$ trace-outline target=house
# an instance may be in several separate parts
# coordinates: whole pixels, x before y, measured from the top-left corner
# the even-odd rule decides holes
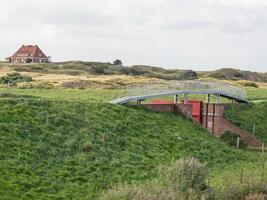
[[[5,59],[6,62],[11,63],[44,63],[49,62],[49,57],[46,56],[43,52],[38,46],[39,45],[24,45],[18,49],[13,55]]]

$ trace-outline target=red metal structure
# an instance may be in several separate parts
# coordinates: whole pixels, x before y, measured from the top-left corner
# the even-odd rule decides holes
[[[195,120],[197,122],[201,124],[202,124],[203,121],[202,116],[202,106],[203,102],[201,101],[194,100],[190,100],[189,99],[188,104],[191,104],[192,106],[192,116]]]
[[[202,106],[203,102],[202,101],[194,100],[189,100],[187,104],[192,105],[192,113],[191,113],[194,120],[200,124],[202,124],[203,121],[202,116]],[[172,101],[170,100],[166,100],[156,99],[152,101],[153,108],[154,107],[156,107],[162,105],[172,105],[176,104]]]

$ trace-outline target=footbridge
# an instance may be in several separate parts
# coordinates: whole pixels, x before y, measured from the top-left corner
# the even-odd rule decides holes
[[[216,102],[219,103],[221,97],[226,98],[239,103],[250,103],[246,98],[247,92],[241,88],[232,85],[219,82],[215,82],[191,81],[180,81],[173,84],[169,83],[169,85],[156,84],[152,84],[144,86],[128,87],[125,96],[113,100],[109,103],[116,104],[124,104],[135,101],[140,102],[145,100],[150,99],[168,96],[174,96],[174,102],[179,101],[179,96],[184,96],[184,102],[189,101],[189,95],[206,95],[208,103],[210,100],[210,96],[213,95],[216,97]]]

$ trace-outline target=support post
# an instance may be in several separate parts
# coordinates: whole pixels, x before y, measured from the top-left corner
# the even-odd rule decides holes
[[[212,123],[212,133],[214,133],[215,129],[215,102],[213,105],[213,110]]]
[[[253,135],[255,135],[256,129],[256,123],[254,123],[253,128]]]
[[[144,101],[146,99],[139,99],[138,101],[137,99],[137,104],[141,104],[143,100]]]
[[[264,159],[264,143],[262,143],[262,151],[261,164],[261,181],[263,181],[264,175],[264,170],[265,166]]]
[[[209,115],[208,111],[209,113],[209,109],[208,106],[209,108],[209,103],[207,103],[206,106],[206,129],[208,129],[208,113]]]
[[[210,103],[210,94],[207,94],[206,99],[206,103]]]
[[[188,104],[188,94],[186,92],[184,95],[184,104]]]
[[[174,99],[174,103],[177,104],[179,103],[179,98],[178,94],[176,95],[175,95]]]
[[[217,105],[219,103],[221,103],[221,99],[219,94],[217,94],[216,97],[216,101]]]
[[[240,141],[240,137],[238,137],[237,140],[237,149],[239,149]]]

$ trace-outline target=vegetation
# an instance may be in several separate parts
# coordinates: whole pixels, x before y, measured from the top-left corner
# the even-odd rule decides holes
[[[246,87],[251,87],[258,88],[259,87],[255,82],[251,81],[247,81],[241,80],[243,81],[237,81],[236,83],[241,86]]]
[[[20,89],[53,89],[54,87],[54,85],[52,83],[48,82],[33,82],[35,83],[29,82],[24,82],[26,83],[22,83],[17,86]]]
[[[263,181],[255,181],[252,174],[248,182],[232,183],[219,191],[215,191],[207,185],[208,173],[207,168],[197,160],[193,158],[183,158],[169,165],[160,167],[155,178],[142,184],[121,184],[103,193],[100,199],[105,200],[137,200],[141,199],[150,200],[165,200],[169,199],[180,200],[216,200],[214,199],[223,200],[263,200],[267,198],[267,183]]]
[[[85,62],[77,61],[57,63],[46,63],[38,64],[34,63],[30,64],[9,64],[8,67],[10,67],[14,70],[18,72],[31,72],[46,73],[61,74],[65,74],[74,76],[83,75],[134,75],[165,79],[170,80],[193,80],[197,78],[197,73],[191,70],[168,70],[163,68],[147,66],[140,65],[128,67],[122,66],[118,59],[115,64],[108,63],[90,62]],[[8,65],[6,64],[1,64],[0,67]]]
[[[117,59],[114,61],[113,60],[113,64],[116,65],[122,65],[123,64],[121,60]]]
[[[233,133],[229,131],[225,131],[225,132],[222,136],[221,138],[224,142],[233,147],[237,147],[237,142],[238,138],[240,138],[240,135]],[[239,143],[239,148],[243,149],[247,148],[247,145],[244,141],[240,139]]]
[[[247,130],[251,135],[254,131],[253,129],[255,128],[255,136],[263,141],[267,144],[267,137],[266,133],[267,127],[267,114],[266,116],[267,108],[267,102],[260,102],[262,103],[258,103],[247,105],[235,105],[230,107],[226,112],[226,118],[233,122],[235,124],[243,129]]]
[[[145,184],[139,185],[122,185],[106,192],[101,196],[101,200],[123,200],[127,199],[136,200],[144,199],[151,200],[164,200],[171,199],[175,200],[196,199],[215,199],[215,195],[211,188],[207,186],[206,179],[208,175],[208,171],[206,167],[197,160],[193,158],[184,158],[165,166],[161,166],[157,171],[157,178],[155,178],[151,181],[147,181]]]
[[[74,101],[87,103],[106,102],[118,97],[121,95],[126,94],[124,90],[120,91],[111,89],[87,89],[83,90],[75,89],[64,89],[54,88],[49,90],[43,89],[36,89],[38,88],[30,89],[6,88],[0,88],[0,94],[10,95],[15,96],[21,96],[25,97],[29,96],[31,97],[33,96],[39,98],[43,98],[51,100],[67,101],[72,102]]]
[[[200,76],[203,77],[207,77],[219,79],[224,80],[246,80],[260,82],[267,82],[267,74],[265,73],[252,72],[248,71],[244,71],[237,69],[228,68],[224,68],[222,69],[221,69],[209,72],[200,72]]]
[[[151,200],[161,191],[162,198],[166,195],[178,194],[183,197],[214,197],[213,194],[224,195],[231,185],[233,189],[228,196],[219,196],[219,199],[229,199],[238,193],[241,199],[265,196],[265,190],[255,183],[252,189],[248,191],[249,185],[238,186],[240,169],[254,170],[253,177],[259,179],[260,175],[259,163],[260,159],[260,153],[232,148],[211,135],[201,127],[177,115],[168,113],[155,113],[129,107],[107,104],[107,101],[126,93],[126,90],[98,89],[86,89],[95,82],[78,80],[65,83],[64,87],[69,89],[55,88],[48,83],[25,82],[18,84],[18,88],[0,87],[0,199],[97,199],[102,194],[101,198],[112,199],[113,195],[132,195],[135,191]],[[193,71],[185,71],[167,70],[144,66],[122,67],[110,64],[86,63],[74,62],[75,68],[72,63],[35,64],[27,65],[9,65],[13,70],[22,71],[78,75],[89,76],[93,74],[126,74],[148,76],[163,76],[167,79],[192,77],[196,75]],[[256,136],[266,142],[266,118],[267,102],[248,105],[234,105],[227,110],[226,117],[242,128],[252,133],[255,120],[256,125]],[[257,100],[267,99],[267,90],[258,88],[247,88],[250,99]],[[226,186],[225,179],[232,182]],[[178,160],[184,157],[191,157],[187,159]],[[187,73],[192,74],[183,76]]]
[[[37,199],[73,198],[82,199],[95,199],[105,190],[117,183],[130,183],[134,181],[142,183],[155,176],[157,167],[163,163],[167,163],[185,156],[193,156],[207,163],[207,167],[223,166],[242,161],[258,162],[256,154],[233,149],[224,144],[197,125],[173,114],[155,113],[133,108],[106,104],[102,100],[115,97],[114,91],[108,90],[103,91],[81,90],[20,90],[10,90],[20,95],[10,97],[6,94],[0,101],[0,161],[0,195],[10,199]],[[26,94],[31,94],[36,98],[21,96]]]
[[[265,88],[249,88],[248,90],[247,88],[248,95],[248,99],[253,100],[267,100],[267,89]]]
[[[218,196],[218,199],[225,200],[265,200],[267,197],[267,184],[264,182],[255,182],[257,183],[251,182],[250,184],[246,183],[247,184],[241,184],[230,187],[223,192]]]
[[[9,73],[5,76],[0,77],[0,84],[8,84],[13,85],[17,83],[25,82],[29,82],[32,81],[32,77],[27,76],[19,74],[20,73]]]
[[[159,67],[148,66],[142,65],[126,66],[122,66],[122,61],[118,59],[111,63],[92,62],[72,61],[56,63],[44,63],[10,64],[0,62],[0,68],[7,67],[18,72],[36,72],[45,74],[62,74],[74,76],[89,75],[126,75],[141,76],[157,78],[169,80],[192,80],[200,78],[211,79],[229,80],[234,81],[239,81],[236,83],[246,87],[257,87],[257,82],[267,82],[267,73],[252,72],[248,71],[243,71],[238,69],[226,68],[219,69],[219,70],[203,72],[196,72],[192,70],[185,70],[173,69],[169,70]]]

